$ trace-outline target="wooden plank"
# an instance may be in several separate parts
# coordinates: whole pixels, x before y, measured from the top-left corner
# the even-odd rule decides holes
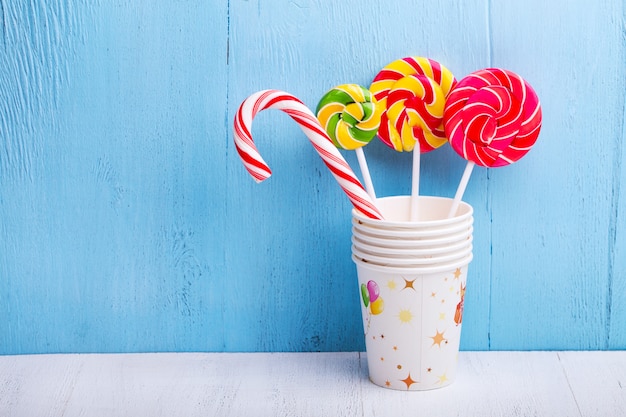
[[[626,415],[626,351],[604,352],[568,352],[558,352],[559,359],[566,375],[568,384],[575,396],[577,405],[583,416],[621,416]]]
[[[526,353],[514,352],[462,352],[459,356],[459,367],[457,381],[445,388],[431,391],[403,393],[399,392],[391,392],[364,384],[363,388],[364,415],[372,416],[395,415],[438,416],[463,415],[498,416],[579,416],[575,400],[568,387],[566,379],[559,364],[555,353],[543,352]]]
[[[248,363],[243,366],[237,364],[233,369],[240,382],[237,395],[228,410],[231,416],[245,415],[274,416],[314,415],[327,416],[352,416],[361,414],[361,395],[355,382],[359,374],[359,366],[356,353],[326,353],[303,357],[299,354],[254,355]]]
[[[364,348],[355,268],[350,258],[350,204],[300,130],[290,118],[276,111],[268,111],[258,115],[253,124],[253,134],[274,175],[263,184],[254,184],[242,167],[232,145],[228,146],[228,205],[226,249],[228,285],[224,287],[225,304],[226,349],[252,351],[335,350],[355,350]],[[437,59],[454,71],[466,72],[486,61],[488,49],[483,33],[486,25],[485,0],[474,0],[458,5],[458,13],[449,14],[449,4],[443,1],[431,1],[428,8],[408,7],[402,2],[392,1],[376,6],[353,0],[342,2],[287,2],[281,7],[261,1],[230,2],[229,113],[232,117],[243,99],[255,91],[268,88],[282,89],[294,94],[314,110],[323,93],[341,83],[358,83],[368,86],[377,72],[390,62],[408,55],[428,56]],[[477,325],[467,325],[463,348],[484,349],[488,348],[488,281],[481,279],[489,265],[488,234],[479,234],[480,258],[474,265],[473,293],[468,292],[467,314]],[[411,154],[394,152],[375,139],[365,150],[379,196],[409,193]],[[422,191],[428,194],[451,196],[463,168],[463,162],[449,147],[423,156]],[[356,171],[357,165],[352,151],[343,153]],[[380,22],[372,23],[372,7],[380,10]],[[478,174],[472,187],[480,187],[482,177]],[[442,175],[442,166],[455,172]],[[416,30],[426,36],[415,36]]]
[[[352,416],[360,408],[359,393],[354,382],[359,371],[356,353],[308,354],[153,354],[91,355],[52,355],[0,357],[0,414],[4,416],[38,415],[45,416],[135,416],[139,415],[162,416],[182,415],[191,416],[237,416],[244,415],[267,416],[320,415]]]
[[[7,417],[30,416],[61,416],[66,415],[67,408],[76,386],[84,362],[79,355],[46,355],[36,356],[28,355],[26,356],[0,356],[0,414]]]
[[[174,416],[282,416],[305,415],[328,416],[373,416],[396,415],[433,416],[467,415],[496,416],[556,416],[589,417],[605,415],[623,415],[626,410],[626,352],[617,352],[460,352],[458,380],[446,388],[419,392],[394,391],[373,385],[367,378],[366,355],[358,353],[311,353],[205,354],[193,353],[8,356],[0,356],[0,414],[7,417],[28,415],[49,416]]]
[[[19,1],[2,1],[3,35],[0,81],[1,100],[0,263],[0,316],[0,353],[186,350],[221,350],[223,345],[221,318],[222,295],[213,289],[223,287],[224,274],[225,160],[223,156],[228,129],[225,123],[227,56],[227,1],[213,1],[163,2],[151,7],[128,1],[92,2],[63,0],[32,4]]]
[[[328,88],[347,81],[367,85],[382,66],[404,55],[424,55],[440,60],[460,78],[474,70],[492,65],[507,67],[525,76],[537,89],[545,110],[544,128],[538,144],[522,162],[499,170],[476,170],[465,197],[475,208],[475,258],[470,267],[462,345],[463,349],[626,348],[626,311],[622,295],[626,289],[626,222],[624,145],[624,75],[623,2],[616,0],[580,7],[564,8],[534,0],[522,4],[476,0],[457,3],[435,0],[423,8],[392,0],[374,6],[366,2],[265,1],[164,1],[150,8],[139,2],[58,0],[38,3],[0,0],[0,290],[0,353],[172,351],[351,351],[363,348],[355,272],[350,256],[349,203],[295,124],[285,115],[260,115],[254,131],[276,177],[258,186],[245,173],[232,146],[232,120],[238,105],[248,94],[263,88],[282,88],[299,96],[312,108]],[[395,153],[376,140],[365,149],[379,195],[408,193],[411,155]],[[465,163],[448,147],[423,156],[421,188],[424,194],[452,195]],[[346,158],[356,167],[354,155],[345,151]]]
[[[620,140],[616,142],[614,163],[615,175],[613,197],[614,211],[612,217],[609,246],[611,266],[609,273],[609,281],[610,296],[609,305],[610,309],[609,314],[608,349],[626,349],[626,297],[623,296],[626,292],[626,161],[626,89],[622,89],[624,99],[622,120],[624,121]]]
[[[542,102],[544,118],[542,131],[535,147],[518,163],[491,171],[490,191],[492,195],[493,233],[492,240],[491,349],[603,349],[607,347],[610,303],[608,272],[610,268],[608,252],[612,218],[615,214],[611,196],[615,185],[615,150],[622,134],[625,81],[623,65],[617,63],[624,50],[622,21],[613,17],[623,15],[621,2],[597,3],[583,11],[584,17],[572,9],[563,9],[555,3],[546,3],[537,8],[514,2],[492,2],[493,65],[519,72],[534,87]],[[578,53],[587,45],[606,45],[606,48],[590,48],[584,53],[586,61],[593,62],[594,71],[580,71],[565,63],[577,61]],[[590,158],[588,137],[603,137],[605,145],[595,148]],[[602,80],[604,90],[621,92],[608,97],[598,95],[598,80]],[[553,82],[555,73],[564,74],[557,83]],[[540,31],[528,30],[529,27],[542,27]],[[559,25],[552,24],[558,15]],[[565,44],[579,47],[562,48]]]

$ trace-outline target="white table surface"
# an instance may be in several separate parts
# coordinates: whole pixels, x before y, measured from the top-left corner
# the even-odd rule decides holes
[[[417,392],[401,392],[378,387],[368,380],[365,353],[167,353],[145,354],[76,354],[0,356],[0,416],[40,417],[45,416],[186,416],[247,416],[430,416],[551,416],[626,416],[626,351],[603,352],[460,352],[458,379],[450,386],[436,390]]]

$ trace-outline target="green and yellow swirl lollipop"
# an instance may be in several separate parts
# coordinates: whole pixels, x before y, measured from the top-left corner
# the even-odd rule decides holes
[[[376,135],[380,126],[383,109],[368,89],[356,84],[344,84],[336,87],[327,92],[320,101],[316,110],[317,117],[336,147],[346,150],[355,150],[363,177],[366,190],[371,197],[375,199],[375,193],[363,151],[362,147],[368,144]]]

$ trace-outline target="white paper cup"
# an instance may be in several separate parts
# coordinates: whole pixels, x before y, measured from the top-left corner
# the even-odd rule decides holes
[[[473,208],[463,201],[454,217],[446,218],[452,203],[450,198],[421,196],[418,200],[418,216],[416,221],[410,221],[410,196],[379,198],[376,203],[386,220],[369,219],[356,210],[352,211],[352,253],[357,269],[370,379],[377,385],[398,390],[427,390],[447,386],[455,380],[467,270],[472,258],[473,224]]]
[[[418,196],[418,217],[416,221],[410,221],[411,201],[411,196],[394,196],[390,197],[384,197],[376,199],[376,205],[385,219],[381,220],[372,219],[364,215],[355,208],[352,212],[353,217],[363,223],[372,227],[390,229],[394,228],[399,229],[414,229],[426,227],[438,227],[460,222],[473,216],[473,207],[465,202],[460,203],[455,216],[451,218],[447,218],[453,199],[444,197],[424,196]]]
[[[445,263],[429,268],[393,268],[371,265],[353,257],[357,268],[360,301],[363,321],[370,381],[379,386],[399,390],[427,390],[447,386],[455,380],[460,339],[467,270],[472,254],[453,263]]]

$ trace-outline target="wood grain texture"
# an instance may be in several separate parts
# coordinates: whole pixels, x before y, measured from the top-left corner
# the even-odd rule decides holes
[[[552,26],[551,36],[563,42],[543,42],[545,33],[528,31],[523,22],[532,21],[539,27],[550,25],[555,16],[539,8],[531,9],[518,5],[493,4],[493,23],[493,65],[514,68],[538,89],[544,112],[543,130],[537,145],[525,159],[514,165],[493,171],[491,180],[492,202],[492,294],[507,302],[492,302],[490,324],[492,349],[534,348],[547,349],[595,349],[608,347],[608,332],[612,262],[607,250],[614,242],[623,242],[626,237],[614,235],[617,202],[614,193],[623,164],[617,153],[623,140],[624,69],[614,64],[624,49],[623,32],[623,3],[597,5],[586,10],[584,19],[571,9],[558,8],[559,23]],[[600,89],[618,92],[603,99],[602,105],[591,99]],[[571,63],[582,57],[591,64],[590,71],[579,71]],[[590,137],[602,137],[603,146],[590,147]],[[606,45],[606,49],[586,48],[590,45]],[[553,83],[555,73],[560,73],[559,82]],[[513,324],[517,332],[509,332]],[[580,30],[584,21],[584,33]]]
[[[2,351],[22,352],[221,349],[221,298],[211,287],[219,288],[224,268],[223,219],[210,213],[224,213],[226,160],[216,157],[215,149],[224,150],[227,133],[225,125],[226,109],[211,107],[212,101],[226,101],[226,57],[227,34],[226,6],[207,8],[200,2],[188,2],[183,8],[170,3],[152,7],[127,2],[79,3],[67,2],[62,8],[75,13],[71,19],[82,31],[60,26],[61,35],[72,48],[54,45],[24,51],[19,41],[9,51],[12,60],[46,61],[46,54],[53,53],[66,57],[62,65],[66,78],[63,83],[23,75],[25,84],[36,90],[23,92],[28,99],[45,101],[24,113],[32,120],[39,120],[39,111],[53,114],[55,126],[38,126],[39,131],[20,130],[24,143],[39,143],[37,156],[28,176],[2,176],[2,244],[3,316],[12,317],[1,324]],[[23,30],[58,27],[53,11],[32,16],[21,2],[5,2],[5,9],[15,9],[36,21],[16,21]],[[216,31],[210,38],[196,36],[209,25]],[[46,95],[51,82],[56,87],[53,98]],[[7,90],[20,89],[20,85],[9,84]],[[6,140],[4,150],[14,149]]]
[[[626,378],[626,352],[464,352],[460,354],[458,379],[446,388],[427,391],[402,392],[379,387],[368,381],[366,356],[358,352],[343,353],[309,353],[201,354],[189,353],[72,355],[0,356],[0,413],[6,417],[29,416],[135,416],[139,415],[162,416],[285,416],[304,415],[327,416],[370,416],[393,415],[434,416],[468,415],[493,416],[543,416],[586,417],[622,415],[626,410],[625,382]]]
[[[364,349],[355,268],[350,259],[350,204],[296,124],[278,111],[261,112],[255,120],[252,134],[275,175],[259,186],[247,175],[232,144],[232,120],[239,103],[256,90],[275,87],[295,94],[313,109],[325,91],[340,83],[368,84],[384,65],[406,55],[422,55],[441,61],[459,78],[482,67],[499,66],[518,72],[536,88],[544,110],[543,130],[535,148],[519,163],[499,169],[475,169],[464,199],[474,206],[474,259],[470,267],[461,349],[622,349],[626,347],[626,190],[626,121],[626,44],[623,1],[612,0],[596,5],[530,0],[523,5],[484,0],[412,2],[393,0],[381,3],[268,0],[161,1],[157,4],[123,1],[54,0],[43,2],[1,0],[0,7],[0,318],[0,354],[69,352],[236,351],[351,351]],[[409,193],[411,155],[395,153],[376,140],[365,149],[376,189],[380,196]],[[452,196],[465,163],[447,146],[422,157],[421,189],[424,194]],[[343,152],[352,167],[358,166],[353,153]]]
[[[564,369],[568,385],[576,399],[576,403],[581,415],[623,415],[626,411],[625,394],[626,386],[624,377],[626,376],[626,362],[623,356],[625,352],[608,352],[602,359],[593,354],[581,355],[571,352],[558,352],[559,360]],[[613,411],[608,412],[609,408]],[[595,390],[596,394],[592,394]]]
[[[266,156],[275,175],[261,185],[254,184],[247,176],[230,145],[230,189],[237,190],[229,195],[229,236],[227,253],[236,256],[243,242],[248,242],[252,256],[245,262],[227,261],[230,277],[242,277],[229,285],[238,299],[242,293],[262,294],[262,300],[255,296],[248,306],[242,306],[246,318],[227,316],[230,328],[226,344],[245,350],[345,350],[363,346],[354,268],[350,260],[350,205],[297,126],[283,113],[268,111],[258,115],[253,125],[253,133],[262,154]],[[429,55],[449,65],[477,67],[487,58],[485,32],[449,30],[440,24],[447,8],[443,3],[423,8],[405,8],[401,2],[387,2],[373,18],[369,5],[353,2],[326,3],[302,2],[260,2],[232,2],[230,10],[229,99],[231,115],[242,100],[253,91],[268,88],[281,88],[296,95],[313,108],[323,93],[337,84],[355,82],[366,85],[385,64],[408,54]],[[409,193],[411,154],[396,154],[376,140],[364,149],[380,196]],[[440,195],[451,193],[464,166],[449,148],[424,157],[422,190],[426,193]],[[481,2],[471,2],[459,7],[458,14],[447,16],[450,27],[463,26],[465,18],[484,25],[485,17]],[[488,303],[474,303],[479,312],[476,316],[480,333],[468,333],[466,346],[486,348]],[[473,50],[464,60],[455,61],[450,49],[441,47],[445,42],[454,50]],[[478,286],[471,299],[481,301],[483,290]],[[355,155],[344,152],[352,166],[356,166]],[[378,29],[390,25],[391,15],[397,30]],[[477,235],[477,241],[486,242],[487,235]],[[448,168],[457,175],[441,175]],[[265,73],[259,74],[256,68],[266,68]],[[476,183],[481,183],[481,175],[476,175]]]
[[[614,164],[616,168],[612,192],[613,214],[611,218],[609,241],[609,258],[611,265],[609,272],[608,293],[610,297],[607,301],[609,309],[609,329],[608,348],[613,349],[619,349],[626,344],[626,300],[624,296],[626,292],[626,237],[626,188],[626,149],[626,101],[626,97],[622,108],[624,112],[621,137],[616,142],[614,158]],[[622,51],[622,56],[626,57],[626,51]]]

